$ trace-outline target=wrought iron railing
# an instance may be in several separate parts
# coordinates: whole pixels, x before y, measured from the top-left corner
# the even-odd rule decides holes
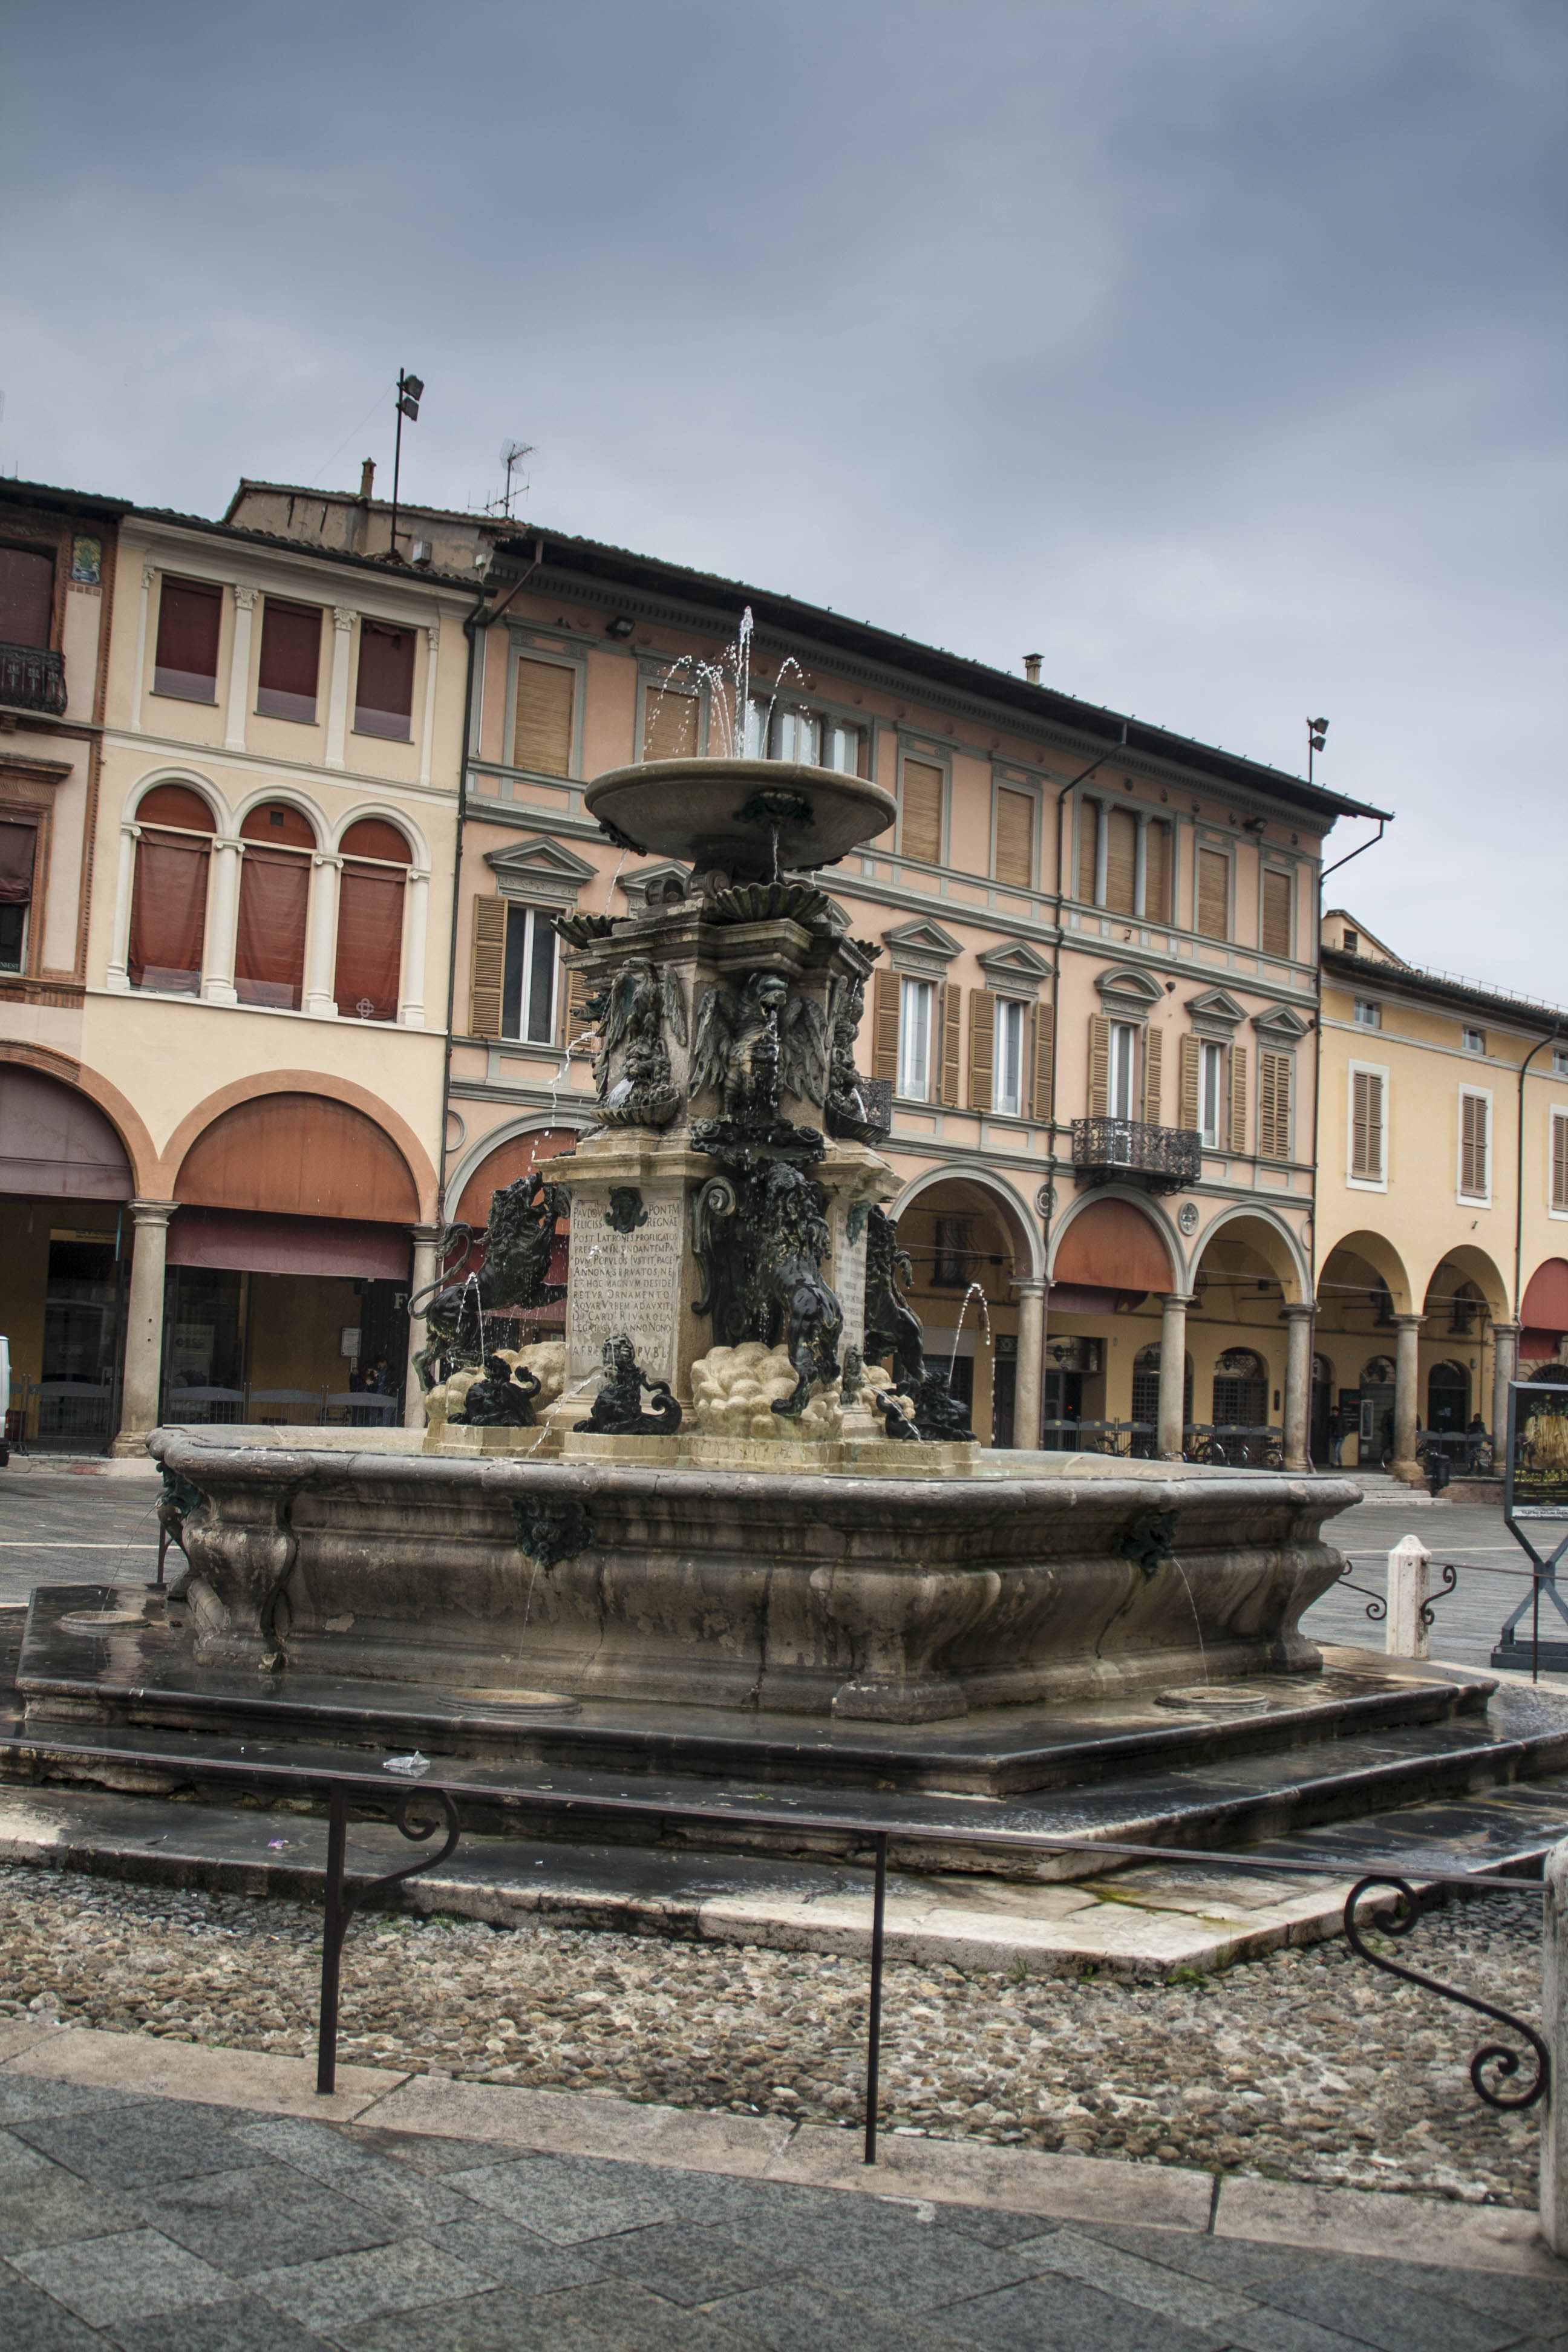
[[[1084,1118],[1072,1121],[1072,1157],[1075,1174],[1081,1180],[1106,1181],[1124,1175],[1137,1176],[1152,1193],[1182,1191],[1198,1180],[1201,1173],[1202,1139],[1198,1132],[1117,1118]]]
[[[65,714],[67,699],[63,654],[58,651],[0,644],[0,703],[58,716]]]

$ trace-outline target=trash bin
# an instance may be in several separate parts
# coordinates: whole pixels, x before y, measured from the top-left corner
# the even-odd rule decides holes
[[[1428,1470],[1429,1491],[1434,1497],[1439,1496],[1449,1482],[1451,1468],[1446,1451],[1436,1447],[1430,1454],[1427,1466]]]

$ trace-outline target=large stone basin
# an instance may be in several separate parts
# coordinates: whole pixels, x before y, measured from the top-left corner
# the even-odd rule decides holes
[[[294,1446],[281,1432],[163,1429],[151,1451],[205,1499],[187,1522],[191,1641],[196,1659],[399,1682],[915,1722],[996,1706],[1312,1669],[1321,1662],[1298,1621],[1344,1564],[1321,1528],[1359,1497],[1352,1483],[1061,1454],[994,1454],[966,1478],[714,1471],[655,1465],[447,1458],[400,1450],[416,1433],[387,1433],[379,1450]]]

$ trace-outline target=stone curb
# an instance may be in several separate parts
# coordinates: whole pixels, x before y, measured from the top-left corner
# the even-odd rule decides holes
[[[343,2065],[333,2098],[316,2095],[309,2062],[100,2031],[16,2021],[0,2026],[0,2074],[443,2137],[477,2138],[536,2153],[584,2155],[868,2195],[994,2208],[1053,2219],[1114,2222],[1467,2269],[1564,2279],[1568,2271],[1543,2245],[1532,2213],[1373,2192],[1309,2188],[1179,2168],[1069,2156],[896,2132],[883,2139],[874,2168],[861,2163],[858,2133],[829,2126],[665,2107],[606,2095],[537,2090]]]

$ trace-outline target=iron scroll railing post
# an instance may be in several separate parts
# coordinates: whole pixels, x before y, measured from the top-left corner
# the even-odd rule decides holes
[[[879,2046],[881,2016],[888,1835],[883,1832],[876,1837],[869,1989],[864,2164],[870,2166],[876,2164],[879,2076]]]
[[[1378,1923],[1384,1933],[1398,1937],[1409,1934],[1421,1914],[1414,1890],[1406,1881],[1394,1875],[1371,1874],[1359,1879],[1347,1898],[1343,1917],[1346,1940],[1357,1956],[1376,1968],[1492,2020],[1530,2045],[1537,2064],[1534,2079],[1515,2096],[1489,2086],[1483,2076],[1489,2067],[1507,2081],[1519,2072],[1521,2053],[1501,2043],[1485,2043],[1473,2053],[1468,2070],[1473,2089],[1485,2104],[1505,2111],[1520,2111],[1534,2105],[1548,2094],[1552,2065],[1547,2045],[1534,2029],[1510,2012],[1378,1953],[1363,1941],[1356,1916],[1358,1903],[1373,1889],[1394,1890],[1403,1907]]]
[[[1531,1479],[1532,1463],[1527,1470],[1526,1489],[1538,1485],[1541,1491],[1536,1500],[1521,1500],[1519,1493],[1521,1402],[1542,1398],[1561,1411],[1564,1402],[1564,1388],[1548,1382],[1510,1381],[1506,1451],[1504,1465],[1504,1524],[1531,1562],[1531,1593],[1508,1618],[1499,1636],[1498,1649],[1512,1645],[1513,1630],[1529,1608],[1531,1613],[1531,1683],[1538,1682],[1540,1667],[1540,1611],[1542,1591],[1567,1625],[1568,1610],[1557,1583],[1557,1569],[1568,1549],[1568,1530],[1547,1557],[1541,1552],[1521,1523],[1563,1525],[1568,1529],[1568,1483],[1545,1472],[1538,1481]]]
[[[409,1789],[399,1795],[393,1821],[400,1835],[417,1844],[432,1838],[442,1822],[434,1819],[422,1827],[409,1823],[409,1808],[422,1801],[440,1806],[447,1833],[440,1850],[373,1880],[351,1894],[344,1883],[349,1787],[338,1781],[331,1788],[318,2042],[317,2095],[329,2095],[334,2093],[342,1943],[353,1912],[371,1896],[444,1863],[456,1849],[459,1835],[458,1817],[452,1798],[444,1788]]]

